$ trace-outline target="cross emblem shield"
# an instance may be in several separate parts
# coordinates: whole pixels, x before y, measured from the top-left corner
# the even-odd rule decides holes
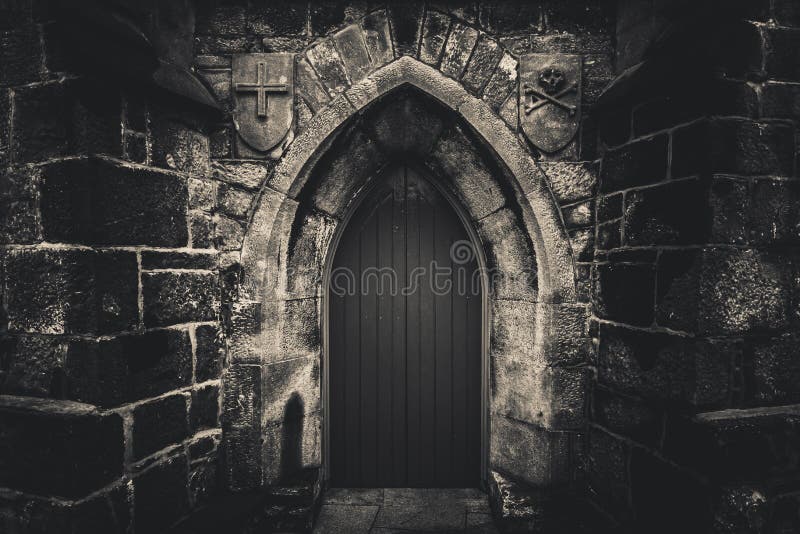
[[[520,123],[527,138],[535,146],[545,152],[552,153],[564,147],[574,138],[580,124],[581,80],[581,57],[577,55],[557,54],[528,54],[520,56],[519,69],[519,97],[518,106]]]
[[[293,54],[273,53],[252,53],[233,56],[232,64],[232,89],[235,105],[233,117],[239,140],[244,142],[251,151],[266,153],[282,142],[291,128],[293,117]]]

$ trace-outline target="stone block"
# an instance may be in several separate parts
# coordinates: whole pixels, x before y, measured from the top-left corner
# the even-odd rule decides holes
[[[654,187],[632,191],[626,194],[624,210],[624,228],[625,244],[631,246],[658,245],[682,245],[704,243],[709,237],[711,222],[709,215],[708,184],[700,180],[671,181]],[[678,205],[682,206],[679,211],[674,208]]]
[[[652,265],[612,264],[598,264],[593,273],[594,291],[593,302],[598,316],[604,318],[639,326],[648,326],[653,323],[655,302],[655,271]]]
[[[597,251],[602,251],[615,249],[621,246],[621,241],[622,221],[619,220],[609,222],[600,224],[597,225],[597,234],[595,246]]]
[[[321,2],[310,5],[309,14],[310,28],[312,35],[324,35],[341,26],[349,20],[352,13],[353,6],[348,6],[344,3],[340,2]]]
[[[290,0],[279,0],[267,3],[257,3],[249,5],[246,17],[247,29],[255,34],[271,36],[305,35],[307,28],[307,5]]]
[[[47,166],[42,173],[41,196],[41,212],[44,237],[47,241],[100,245],[145,245],[167,247],[186,247],[188,236],[186,220],[187,188],[185,179],[170,174],[126,166],[103,160],[90,159],[64,161]]]
[[[190,178],[188,181],[188,205],[189,209],[198,209],[211,212],[214,208],[216,200],[216,183],[204,179]]]
[[[505,206],[505,195],[503,189],[494,177],[492,172],[472,143],[462,130],[456,127],[446,130],[439,138],[426,163],[459,199],[473,220],[479,220]]]
[[[659,182],[666,179],[667,173],[669,138],[665,133],[648,139],[636,141],[621,147],[608,151],[602,161],[600,171],[600,190],[606,193],[649,184]]]
[[[357,194],[385,160],[381,153],[377,143],[360,131],[356,130],[338,139],[329,152],[316,165],[307,187],[311,191],[310,200],[314,207],[336,218],[343,219]],[[391,109],[383,113],[390,115],[386,120],[377,122],[375,126],[378,139],[384,138],[380,135],[384,128],[398,127],[392,120]]]
[[[752,188],[748,217],[742,217],[749,222],[750,234],[751,243],[760,245],[779,244],[791,245],[800,242],[800,184],[794,181],[782,181],[767,179],[755,181]]]
[[[405,55],[416,57],[418,52],[418,47],[420,39],[421,24],[423,16],[424,4],[418,1],[413,1],[389,7],[389,14],[390,26],[393,34],[398,56]]]
[[[211,172],[213,178],[218,181],[225,182],[248,189],[253,190],[259,189],[266,180],[271,170],[269,165],[264,163],[248,161],[213,161]]]
[[[191,239],[190,248],[206,249],[214,247],[213,239],[213,235],[215,231],[215,225],[212,217],[204,213],[196,211],[189,212]]]
[[[394,54],[390,32],[387,18],[387,14],[385,10],[378,10],[371,12],[365,16],[361,23],[364,33],[364,38],[374,68],[384,65],[394,59]]]
[[[693,339],[671,334],[633,330],[611,325],[601,325],[597,369],[599,382],[621,392],[677,406],[725,406],[732,391],[730,383],[734,357],[742,351],[741,343],[736,341]]]
[[[770,78],[792,82],[800,81],[800,56],[797,51],[800,47],[800,31],[796,28],[770,28],[765,30],[766,36],[767,52],[765,60],[765,68]]]
[[[172,524],[181,517],[189,512],[189,507],[187,487],[188,483],[188,467],[185,455],[179,455],[170,458],[140,474],[134,478],[135,522],[137,532],[157,532]]]
[[[2,372],[0,372],[0,391],[5,394],[39,397],[57,397],[62,387],[61,373],[67,352],[68,343],[58,338],[39,336],[10,336],[5,338],[0,346],[0,361],[2,361]]]
[[[219,214],[214,216],[212,224],[213,228],[213,244],[218,250],[227,251],[232,251],[241,249],[245,234],[244,222],[239,221]]]
[[[218,262],[218,254],[212,251],[212,253],[200,252],[154,251],[156,250],[141,250],[141,266],[143,270],[168,270],[173,269],[216,270]]]
[[[590,200],[568,206],[562,207],[562,217],[563,215],[565,225],[569,228],[588,226],[594,223],[594,200]]]
[[[626,442],[597,428],[589,429],[587,449],[587,476],[590,495],[605,509],[620,519],[627,519],[631,517],[630,504],[630,482],[627,466],[629,461],[630,449]]]
[[[355,82],[366,76],[370,71],[372,66],[370,60],[363,38],[362,32],[359,25],[352,24],[334,34],[333,39],[334,44],[340,55],[349,79]]]
[[[97,251],[60,249],[20,249],[6,252],[4,264],[8,325],[9,331],[51,334],[78,334],[95,333],[104,334],[133,328],[138,321],[137,282],[137,269],[135,253],[123,251]]]
[[[486,34],[481,34],[477,42],[462,77],[462,82],[466,88],[476,94],[481,94],[483,89],[486,85],[496,68],[503,55],[503,50],[497,41],[491,38]]]
[[[571,476],[571,467],[569,461],[572,437],[568,432],[551,432],[541,428],[498,416],[493,419],[490,450],[490,463],[493,469],[509,473],[535,487],[556,487],[567,484]]]
[[[330,101],[330,97],[316,74],[306,58],[302,58],[296,62],[295,75],[295,89],[297,93],[306,103],[314,113],[319,112]]]
[[[227,488],[233,491],[255,490],[262,488],[262,460],[261,456],[263,453],[260,433],[247,430],[237,430],[225,433],[224,449],[225,459],[223,464],[225,471],[224,475]]]
[[[72,510],[71,516],[73,532],[104,532],[112,534],[124,534],[131,531],[133,516],[133,496],[132,485],[123,483],[109,490],[93,496],[87,500],[75,505]]]
[[[457,79],[461,77],[478,39],[479,32],[473,28],[456,22],[452,26],[449,37],[445,45],[440,68],[441,72],[450,77]]]
[[[688,251],[665,251],[660,258],[658,268],[657,320],[659,324],[673,328],[715,334],[731,334],[777,330],[788,325],[791,294],[790,286],[791,272],[790,261],[777,254],[746,249],[740,250],[708,248]]]
[[[440,59],[450,23],[450,17],[442,12],[428,9],[422,27],[422,36],[420,50],[420,60],[435,67],[437,66]]]
[[[262,358],[271,362],[301,357],[317,356],[321,348],[321,298],[304,298],[284,301],[271,301],[264,304],[263,309],[265,316],[264,336],[257,343],[262,346],[261,350]]]
[[[295,419],[269,424],[265,430],[263,454],[264,483],[275,484],[286,478],[294,478],[299,470],[314,467],[318,467],[321,463],[322,448],[321,444],[322,424],[320,413],[316,412]]]
[[[285,253],[286,279],[286,284],[285,288],[287,296],[298,298],[319,295],[322,290],[322,275],[327,252],[337,224],[335,220],[317,212],[308,212],[304,214],[299,214],[292,228],[292,234],[289,239]]]
[[[239,219],[246,219],[250,210],[254,197],[253,193],[232,187],[226,184],[220,184],[217,188],[217,207],[220,212],[231,217]]]
[[[222,369],[224,356],[222,335],[218,327],[214,325],[200,325],[195,328],[196,382],[218,379]]]
[[[139,460],[169,446],[182,442],[189,434],[189,420],[186,394],[174,394],[160,399],[136,406],[133,412],[133,427],[132,431],[134,459]]]
[[[319,410],[320,402],[320,374],[319,357],[313,356],[304,358],[298,358],[272,363],[265,367],[264,405],[263,412],[264,420],[270,422],[281,422],[295,411],[308,414]]]
[[[159,272],[142,272],[142,289],[144,305],[144,321],[146,326],[165,326],[181,323],[211,321],[216,319],[219,309],[219,286],[217,277],[214,273],[194,272]]]
[[[106,340],[75,340],[70,342],[64,364],[64,382],[62,395],[70,399],[88,402],[104,407],[110,407],[155,396],[190,384],[192,376],[191,346],[187,332],[178,330],[159,330],[142,334],[128,335]]]
[[[517,86],[517,73],[518,61],[511,55],[506,52],[504,52],[497,66],[486,85],[483,92],[483,100],[487,102],[496,112],[499,109],[508,96],[514,92]]]
[[[520,229],[522,226],[517,217],[511,210],[504,208],[489,215],[479,222],[478,231],[483,243],[493,243],[486,250],[491,295],[498,299],[524,300],[530,302],[536,302],[538,294],[538,284],[536,260],[532,245]]]
[[[241,439],[246,439],[246,432],[260,432],[261,425],[262,385],[262,371],[260,365],[249,365],[235,364],[228,367],[223,376],[223,400],[222,427],[225,432],[234,431],[240,433]]]
[[[539,164],[547,177],[552,192],[556,199],[561,203],[573,202],[593,196],[598,178],[598,170],[597,165],[591,162],[547,162],[541,161]]]
[[[800,402],[800,360],[797,356],[796,349],[798,341],[798,334],[788,333],[777,337],[754,340],[752,344],[752,359],[747,368],[752,375],[746,378],[747,389],[745,395],[757,405]]]
[[[43,51],[38,27],[31,24],[0,30],[0,64],[5,65],[0,76],[0,87],[23,85],[39,81],[42,75],[41,68]]]
[[[323,40],[306,53],[307,58],[332,96],[342,92],[350,86],[350,82],[347,76],[343,62],[339,54],[331,40]]]
[[[619,193],[610,195],[600,196],[596,199],[596,219],[598,223],[606,222],[620,218],[623,214],[623,195]]]
[[[663,415],[654,405],[632,396],[617,393],[602,387],[595,387],[592,402],[592,421],[614,433],[628,438],[651,447],[659,445],[661,440],[663,423]]]
[[[122,475],[124,443],[121,416],[114,414],[101,415],[92,406],[66,401],[53,401],[23,397],[0,396],[0,485],[28,493],[70,499],[83,497],[109,484]]]
[[[192,392],[192,400],[190,417],[191,423],[191,431],[196,432],[201,429],[206,428],[214,428],[219,426],[219,402],[220,394],[219,387],[215,385],[209,385]]]
[[[724,118],[726,119],[706,119],[678,129],[673,133],[671,173],[673,178],[700,174],[715,173],[746,175],[774,175],[789,176],[793,175],[794,157],[794,139],[792,127],[788,125],[774,122],[766,123],[740,119]]]
[[[187,126],[178,120],[170,116],[163,116],[157,113],[153,113],[151,123],[152,139],[152,160],[155,165],[161,167],[198,176],[208,176],[210,169],[210,152],[208,135]]]

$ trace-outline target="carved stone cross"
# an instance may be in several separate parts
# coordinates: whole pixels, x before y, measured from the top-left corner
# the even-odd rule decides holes
[[[257,62],[257,78],[256,83],[236,83],[235,88],[236,92],[255,92],[257,96],[257,113],[258,117],[265,118],[267,115],[267,93],[285,93],[289,90],[287,84],[277,83],[266,83],[267,71],[265,62]]]

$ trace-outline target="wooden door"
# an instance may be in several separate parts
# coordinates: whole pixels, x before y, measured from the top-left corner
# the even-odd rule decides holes
[[[448,201],[424,178],[408,167],[400,166],[389,171],[361,203],[345,229],[334,257],[329,286],[329,360],[330,474],[333,487],[476,487],[481,479],[481,358],[482,300],[478,267],[466,230]]]

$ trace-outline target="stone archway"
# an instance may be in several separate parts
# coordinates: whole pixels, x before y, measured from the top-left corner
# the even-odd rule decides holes
[[[303,423],[295,440],[302,450],[298,461],[304,466],[320,466],[322,411],[320,391],[322,280],[331,239],[349,203],[381,163],[396,150],[421,151],[421,146],[396,146],[375,132],[365,136],[364,120],[378,121],[391,96],[411,89],[453,119],[454,129],[433,141],[455,143],[455,148],[492,170],[450,183],[452,189],[477,229],[485,252],[499,275],[491,287],[490,355],[493,369],[491,387],[489,468],[538,486],[547,487],[566,485],[572,476],[574,443],[584,423],[584,403],[587,378],[581,359],[584,306],[576,305],[572,253],[560,215],[544,176],[519,140],[483,101],[471,96],[459,83],[411,57],[403,57],[379,69],[351,87],[320,112],[294,141],[262,191],[246,236],[241,259],[243,274],[240,300],[234,306],[225,385],[224,423],[229,486],[236,490],[279,482],[287,399],[302,395]],[[511,287],[506,281],[536,271],[535,286]],[[451,176],[456,166],[441,157],[431,163],[443,176]],[[350,181],[345,187],[335,182],[337,165],[348,165]],[[373,144],[381,156],[367,154]],[[336,154],[347,154],[346,162],[337,161]],[[419,130],[430,134],[430,125]]]

